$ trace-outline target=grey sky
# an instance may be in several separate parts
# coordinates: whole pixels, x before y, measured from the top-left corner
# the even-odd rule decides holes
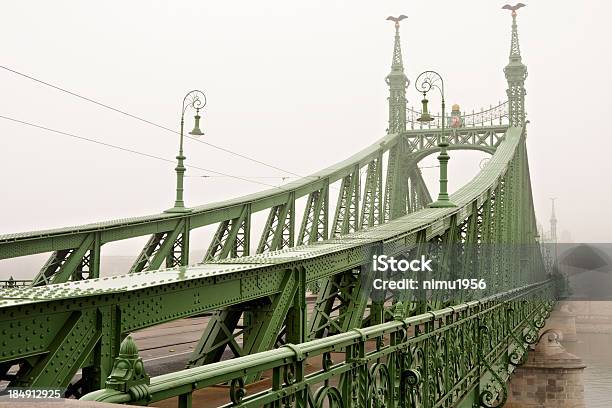
[[[209,101],[202,124],[206,140],[305,176],[345,158],[383,136],[387,125],[387,88],[383,80],[390,68],[394,26],[384,18],[390,14],[408,14],[401,28],[404,63],[410,80],[425,69],[437,69],[445,77],[448,101],[470,111],[505,99],[505,79],[502,71],[508,59],[511,17],[498,0],[327,1],[187,1],[161,2],[4,1],[0,18],[0,35],[3,40],[2,64],[176,129],[183,95],[195,87],[206,91]],[[565,2],[533,0],[518,14],[522,53],[529,70],[528,95],[530,169],[539,221],[547,222],[550,212],[549,197],[557,197],[559,229],[570,231],[575,241],[610,241],[612,197],[610,182],[612,160],[607,158],[611,60],[610,51],[612,5],[608,1],[584,0],[566,8]],[[0,142],[2,185],[0,233],[55,227],[158,212],[172,205],[175,179],[174,166],[0,120]],[[177,150],[178,136],[121,116],[0,70],[0,114],[173,159]],[[196,142],[186,141],[187,163],[241,176],[271,177],[285,174],[228,155]],[[195,205],[256,191],[266,187],[225,178],[186,178],[186,204]],[[451,153],[450,186],[452,191],[474,176],[481,154]],[[412,84],[408,92],[409,104],[418,105],[419,97]],[[437,169],[424,171],[428,180],[435,181]],[[281,179],[257,179],[278,185]],[[438,186],[429,185],[434,196]]]

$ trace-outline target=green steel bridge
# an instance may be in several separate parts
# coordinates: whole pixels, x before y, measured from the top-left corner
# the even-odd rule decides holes
[[[31,283],[9,284],[0,291],[0,378],[13,387],[65,389],[67,396],[114,403],[150,404],[176,396],[180,407],[190,407],[194,391],[221,384],[227,386],[227,406],[254,407],[480,407],[503,406],[508,396],[507,382],[516,366],[522,364],[557,299],[557,279],[543,261],[539,247],[526,146],[525,81],[528,71],[521,58],[516,14],[513,10],[510,60],[504,71],[508,82],[507,101],[487,110],[462,117],[461,126],[449,130],[449,150],[479,150],[492,155],[479,174],[450,197],[456,207],[430,208],[432,200],[418,167],[419,160],[437,151],[445,116],[425,125],[415,119],[423,114],[406,107],[407,80],[403,65],[397,21],[391,72],[386,80],[390,89],[388,134],[340,163],[282,187],[226,201],[199,206],[182,213],[165,213],[57,229],[0,235],[0,259],[52,253]],[[425,252],[425,246],[436,248],[432,255],[440,266],[437,278],[471,277],[477,268],[488,282],[487,290],[457,299],[422,290],[413,293],[373,289],[372,256],[383,254],[408,259]],[[213,314],[185,370],[150,378],[147,374],[130,332],[206,312]],[[150,237],[129,271],[119,276],[104,276],[100,268],[101,250],[105,244],[142,236]],[[218,226],[204,259],[189,259],[191,230],[210,225]],[[252,394],[246,388],[265,373],[271,378],[270,389]],[[251,216],[264,210],[270,213],[262,231],[251,230]],[[319,291],[311,314],[306,308],[306,293],[316,283]],[[335,206],[331,206],[330,184],[341,183]],[[300,219],[295,204],[299,198],[307,202]],[[513,248],[487,257],[489,247]],[[235,358],[221,360],[228,349]],[[313,370],[315,360],[322,368]]]

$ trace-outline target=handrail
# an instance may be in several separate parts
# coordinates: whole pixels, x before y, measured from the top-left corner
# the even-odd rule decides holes
[[[284,204],[290,194],[295,199],[305,196],[345,177],[355,171],[355,166],[364,167],[397,144],[402,138],[413,140],[423,137],[434,137],[437,130],[410,130],[404,133],[387,135],[349,158],[325,169],[283,186],[227,200],[191,208],[190,212],[184,214],[164,213],[105,221],[95,223],[36,231],[0,234],[0,260],[38,253],[51,252],[58,249],[71,249],[79,246],[87,234],[101,233],[101,243],[147,235],[172,228],[183,218],[189,218],[189,224],[191,229],[227,220],[239,216],[247,204],[251,214]],[[483,131],[497,130],[508,128],[504,127],[482,127]]]
[[[196,390],[242,378],[246,372],[259,372],[284,366],[293,362],[298,362],[334,351],[344,350],[358,342],[364,342],[397,333],[401,339],[407,332],[407,328],[416,326],[435,327],[426,334],[430,336],[448,329],[445,325],[426,325],[455,316],[454,325],[486,314],[505,305],[509,305],[518,300],[530,298],[539,306],[534,308],[539,315],[550,310],[550,305],[554,300],[554,283],[551,279],[514,289],[504,293],[496,294],[480,300],[461,304],[434,312],[430,312],[377,325],[314,340],[297,345],[290,345],[267,351],[167,374],[152,377],[145,386],[148,394],[144,401],[151,403],[185,394],[187,389],[189,393]],[[133,394],[106,388],[86,395],[80,399],[109,402],[138,402],[140,398],[133,398]],[[379,358],[385,354],[389,354],[420,338],[415,334],[405,338],[391,347],[371,353]],[[307,383],[323,373],[319,371],[305,376],[302,381]],[[336,372],[343,372],[335,364]],[[355,364],[368,363],[364,360]],[[534,318],[533,314],[524,317]],[[352,364],[345,362],[338,365]],[[254,398],[266,391],[251,397]]]
[[[462,127],[469,127],[502,125],[505,117],[507,120],[509,113],[509,106],[508,101],[501,102],[496,106],[491,106],[487,109],[482,108],[478,113],[474,111],[470,114],[461,115],[462,123]],[[435,119],[433,121],[424,123],[416,120],[422,116],[422,112],[411,108],[406,108],[406,121],[410,126],[411,129],[429,129],[441,127],[441,114],[430,115]],[[445,115],[449,126],[451,115]]]
[[[257,206],[261,201],[294,192],[296,199],[304,196],[320,188],[324,180],[328,179],[330,184],[340,179],[351,172],[357,163],[361,167],[366,165],[375,158],[380,150],[385,152],[395,145],[399,138],[399,134],[388,134],[364,149],[348,158],[322,170],[282,186],[231,199],[194,207],[187,215],[192,216],[247,204],[251,204],[253,212],[267,208],[266,204]],[[179,215],[170,213],[160,213],[151,215],[118,219],[74,226],[34,231],[0,234],[0,244],[41,237],[67,234],[75,231],[80,232],[91,232],[95,230],[104,230],[131,224],[139,224],[159,220],[166,220],[185,216],[186,214]]]

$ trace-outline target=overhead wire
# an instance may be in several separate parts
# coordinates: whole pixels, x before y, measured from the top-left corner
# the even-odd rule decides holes
[[[82,95],[75,92],[24,73],[0,64],[0,68],[12,73],[80,99],[139,121],[175,134],[180,134],[180,132],[149,120]],[[44,126],[0,115],[1,118],[48,131],[86,141],[140,155],[168,162],[175,162],[169,159],[132,149],[119,146],[58,130],[49,128]],[[185,134],[187,138],[227,153],[294,176],[298,178],[304,178],[306,177],[296,173],[231,150]],[[194,165],[186,165],[186,167],[197,169],[217,174],[217,177],[226,177],[258,184],[270,187],[278,188],[280,186],[254,181],[256,177],[248,176],[237,176],[199,167]],[[273,176],[268,177],[258,177],[272,179],[279,178],[283,181],[294,177]],[[422,169],[440,167],[438,166],[424,167],[418,167]],[[209,178],[214,176],[204,175],[198,177]]]
[[[139,121],[176,134],[181,134],[175,130],[117,108],[61,87],[16,70],[6,66],[0,65],[0,68],[12,73],[67,94],[88,102],[113,111]],[[273,169],[299,177],[303,177],[302,176],[294,172],[272,165],[251,157],[194,137],[186,135],[187,138],[224,152],[259,164]]]
[[[0,118],[17,123],[35,128],[81,140],[130,153],[174,164],[175,161],[167,158],[125,147],[101,141],[67,132],[51,128],[41,125],[2,115],[0,115]],[[186,164],[185,167],[199,170],[215,174],[219,176],[231,178],[257,184],[263,185],[268,187],[279,188],[278,186],[246,178],[208,169],[194,165]]]

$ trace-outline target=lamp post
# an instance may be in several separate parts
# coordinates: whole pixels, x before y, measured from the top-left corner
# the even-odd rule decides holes
[[[422,115],[418,120],[420,122],[430,122],[435,119],[428,113],[428,105],[427,94],[432,88],[436,88],[440,91],[442,99],[441,135],[438,140],[438,145],[440,152],[438,159],[440,163],[440,189],[437,201],[428,206],[432,208],[441,208],[456,207],[456,205],[450,201],[447,189],[448,181],[447,167],[450,157],[447,152],[448,144],[445,133],[446,118],[445,111],[445,105],[444,82],[440,74],[434,71],[425,71],[419,75],[415,83],[416,89],[423,94],[423,98],[422,102],[423,106]]]
[[[201,136],[205,134],[200,129],[199,124],[201,117],[199,112],[206,104],[206,96],[202,91],[194,90],[186,94],[183,100],[180,128],[180,136],[179,153],[177,157],[177,167],[175,168],[177,176],[176,191],[176,198],[174,207],[165,211],[168,213],[178,213],[187,212],[192,211],[185,207],[183,197],[184,186],[183,186],[185,169],[184,164],[185,157],[183,152],[184,132],[184,118],[186,110],[189,108],[196,109],[194,129],[189,134],[193,136]]]

